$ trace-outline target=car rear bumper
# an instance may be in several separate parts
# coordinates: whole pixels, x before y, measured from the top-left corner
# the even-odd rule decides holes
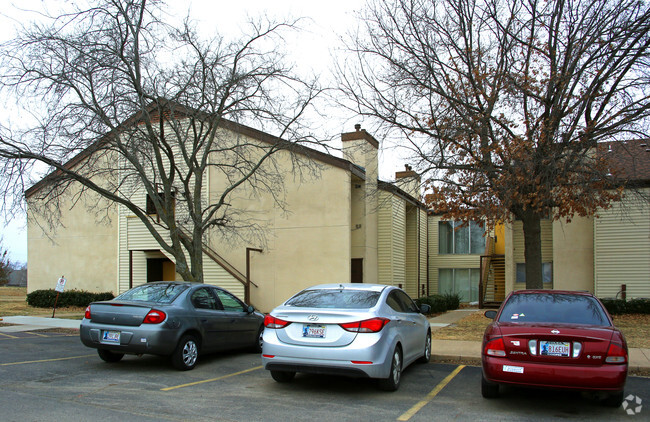
[[[265,329],[262,358],[265,369],[270,370],[351,376],[355,377],[388,378],[390,371],[393,345],[381,337],[373,344],[355,341],[346,346],[338,347],[322,347],[304,346],[281,343],[273,330]]]
[[[607,364],[591,366],[583,365],[562,365],[542,363],[534,363],[517,361],[501,358],[483,356],[482,364],[484,377],[489,382],[506,384],[523,385],[532,387],[603,391],[623,391],[627,375],[627,364]]]
[[[174,350],[178,342],[177,334],[177,330],[166,329],[162,326],[156,325],[149,327],[143,327],[113,326],[102,324],[97,324],[84,320],[80,327],[80,339],[83,344],[88,347],[108,350],[120,353],[133,354],[143,354],[170,355]],[[102,336],[102,332],[107,330],[120,332],[120,343],[108,343],[101,340]]]

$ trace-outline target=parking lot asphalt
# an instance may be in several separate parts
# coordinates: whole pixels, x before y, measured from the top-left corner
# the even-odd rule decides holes
[[[481,359],[481,341],[473,341],[443,340],[436,339],[432,340],[432,361],[461,361],[465,363],[480,365]],[[20,332],[40,330],[51,328],[64,328],[79,329],[80,320],[26,316],[14,316],[12,317],[4,317],[1,322],[15,324],[10,326],[0,326],[0,336]],[[629,369],[631,373],[641,372],[647,374],[650,370],[650,349],[629,348]],[[478,310],[474,308],[451,311],[429,319],[432,331],[448,326]]]
[[[357,421],[419,421],[446,420],[529,421],[566,419],[579,420],[631,420],[627,409],[637,409],[637,399],[646,404],[636,415],[636,419],[647,420],[650,413],[650,378],[629,377],[625,391],[632,397],[627,408],[604,408],[595,398],[574,393],[509,388],[504,390],[501,399],[484,400],[480,394],[480,367],[435,363],[411,365],[404,373],[400,389],[393,393],[381,392],[372,380],[298,374],[292,383],[277,384],[262,367],[259,354],[229,353],[202,356],[195,370],[183,372],[174,370],[167,359],[153,356],[126,356],[120,363],[110,364],[101,361],[95,350],[84,347],[76,334],[45,331],[22,331],[0,334],[0,417],[3,421],[97,420],[116,421],[291,421],[318,420]]]

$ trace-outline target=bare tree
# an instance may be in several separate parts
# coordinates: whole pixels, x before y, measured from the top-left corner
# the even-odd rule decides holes
[[[0,286],[6,285],[9,281],[9,276],[13,270],[12,265],[9,259],[8,254],[8,250],[4,248],[3,244],[3,240],[4,239],[0,238]]]
[[[175,258],[177,272],[187,281],[203,281],[203,243],[210,232],[217,230],[224,235],[256,226],[237,213],[228,201],[238,188],[270,192],[280,208],[283,204],[282,177],[274,160],[276,151],[297,148],[298,143],[310,141],[299,121],[319,92],[314,82],[305,82],[294,76],[279,48],[283,31],[295,29],[295,23],[252,22],[250,35],[232,43],[220,38],[203,41],[188,20],[176,27],[164,22],[162,5],[156,0],[102,0],[99,5],[52,18],[45,24],[34,25],[1,47],[3,71],[2,86],[6,94],[18,96],[22,108],[35,110],[30,118],[37,123],[26,128],[12,128],[7,118],[3,124],[0,145],[3,190],[18,196],[31,182],[29,175],[46,167],[48,175],[27,191],[31,211],[37,212],[55,226],[62,209],[95,197],[90,205],[98,214],[118,204],[140,219],[165,252]],[[237,130],[244,121],[277,136],[266,136],[269,142],[255,142]],[[219,193],[207,196],[208,170],[220,174]]]
[[[647,4],[634,0],[397,0],[374,0],[363,17],[364,28],[349,44],[357,59],[339,69],[341,85],[359,113],[376,119],[392,130],[400,131],[415,167],[427,182],[429,204],[448,218],[484,221],[490,226],[499,221],[522,220],[525,240],[526,280],[527,288],[542,288],[542,270],[540,220],[548,216],[555,219],[591,215],[622,197],[620,179],[598,145],[603,141],[615,141],[648,136],[650,16]]]

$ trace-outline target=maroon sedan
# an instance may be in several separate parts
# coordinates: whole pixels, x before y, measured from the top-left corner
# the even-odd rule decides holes
[[[617,407],[622,403],[628,366],[628,350],[624,336],[613,324],[611,318],[599,300],[590,293],[549,290],[524,290],[511,293],[498,311],[487,311],[484,315],[495,320],[486,327],[482,347],[482,395],[486,398],[498,397],[499,384],[558,389],[569,389],[599,392],[606,405]]]

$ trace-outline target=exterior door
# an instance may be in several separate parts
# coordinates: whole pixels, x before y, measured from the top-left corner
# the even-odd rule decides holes
[[[351,283],[363,283],[363,258],[356,258],[351,260]]]

